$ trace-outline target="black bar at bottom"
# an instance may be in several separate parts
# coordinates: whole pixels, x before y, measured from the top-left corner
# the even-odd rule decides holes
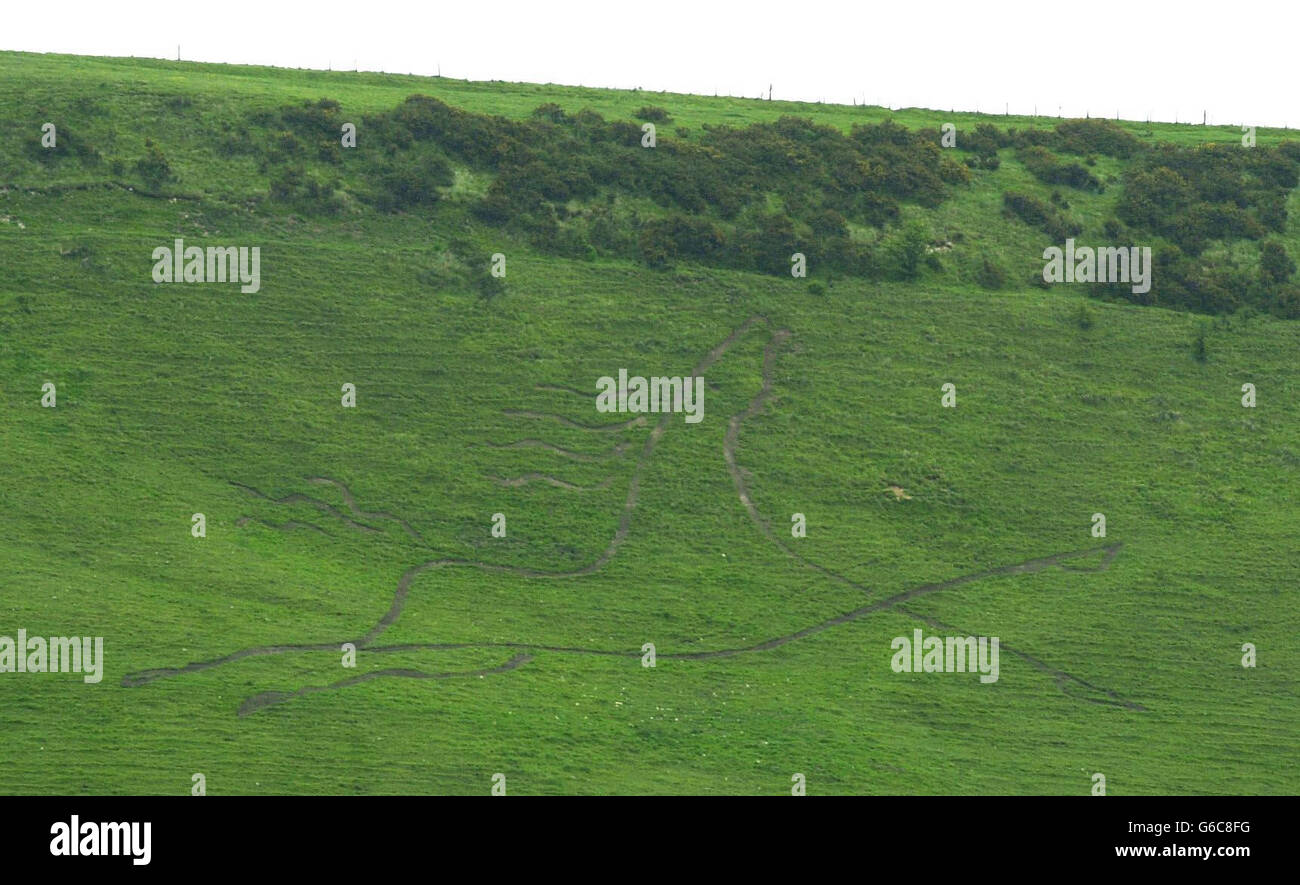
[[[733,874],[753,866],[769,876],[775,864],[814,867],[834,857],[868,865],[874,857],[899,860],[950,873],[974,864],[1041,869],[1044,862],[1089,868],[1102,864],[1150,868],[1197,863],[1227,873],[1255,859],[1287,860],[1300,801],[1294,797],[1239,798],[1009,797],[552,798],[486,797],[465,799],[426,797],[175,797],[0,797],[0,863],[7,872],[33,866],[52,871],[105,869],[124,874],[269,871],[372,874],[435,862],[445,875],[463,863],[498,873],[513,866],[534,873],[571,868],[661,879],[686,862],[693,874],[715,867]],[[71,835],[74,823],[79,834],[74,856]]]

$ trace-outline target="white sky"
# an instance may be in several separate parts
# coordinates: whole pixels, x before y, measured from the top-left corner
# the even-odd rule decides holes
[[[150,0],[6,0],[0,14],[0,49],[103,55],[175,58],[179,42],[182,59],[291,67],[378,70],[466,78],[757,96],[773,84],[773,97],[994,112],[1065,114],[1200,122],[1203,109],[1211,123],[1300,126],[1296,49],[1300,36],[1300,7],[1291,0],[1068,2],[1060,0],[896,0],[887,4],[865,0],[709,3],[704,0],[577,0],[414,2],[363,0],[292,3],[240,0],[203,4]]]

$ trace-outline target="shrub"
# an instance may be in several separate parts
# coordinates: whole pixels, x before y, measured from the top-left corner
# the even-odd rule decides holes
[[[338,140],[341,124],[339,117],[340,102],[326,98],[321,98],[314,102],[308,101],[298,106],[287,106],[280,109],[279,118],[285,129],[306,136],[311,141],[322,139]]]
[[[809,226],[817,237],[824,240],[847,237],[849,232],[847,222],[843,215],[832,209],[823,209],[813,214],[808,220]]]
[[[962,163],[969,169],[984,169],[992,171],[1000,168],[1000,158],[995,154],[989,154],[985,155],[974,155],[966,157]]]
[[[48,148],[42,146],[40,138],[32,138],[26,142],[28,155],[33,159],[44,165],[51,165],[65,158],[74,157],[87,166],[98,166],[103,160],[101,153],[86,141],[66,127],[57,126],[55,132],[55,146]]]
[[[483,268],[475,274],[474,283],[478,296],[485,301],[491,301],[506,293],[506,284],[504,278],[495,276]]]
[[[272,163],[284,163],[300,157],[303,153],[303,146],[293,132],[285,130],[276,134],[267,155],[268,161]]]
[[[1000,131],[993,125],[986,123],[977,123],[969,133],[959,133],[956,146],[960,150],[971,152],[981,158],[980,165],[984,165],[989,157],[995,157],[999,148],[1009,146],[1011,141],[1007,134]]]
[[[1207,341],[1208,323],[1203,321],[1198,324],[1197,332],[1192,343],[1192,352],[1193,356],[1198,362],[1205,363],[1208,358],[1208,348]]]
[[[226,157],[232,157],[238,155],[249,155],[256,154],[258,150],[247,127],[241,126],[225,134],[216,144],[216,150],[219,155]]]
[[[812,260],[812,248],[799,244],[793,221],[789,216],[781,213],[759,215],[755,227],[747,231],[742,241],[742,248],[747,257],[744,266],[763,272],[781,275],[788,274],[791,266],[790,257],[795,251],[801,251]]]
[[[1002,289],[1006,284],[1007,280],[1005,271],[999,265],[985,256],[981,261],[976,273],[976,282],[985,289],[995,290]]]
[[[379,174],[377,201],[381,208],[390,211],[435,205],[440,197],[438,186],[448,186],[454,181],[454,175],[449,165],[439,157],[425,154],[412,157],[401,157]]]
[[[269,185],[269,194],[272,200],[290,205],[302,211],[311,212],[333,213],[339,210],[342,204],[335,194],[338,182],[324,183],[311,173],[305,171],[299,166],[284,168],[271,178]]]
[[[145,145],[145,154],[135,162],[135,168],[136,172],[150,189],[157,190],[167,183],[175,180],[176,178],[161,148],[150,139],[146,138]]]
[[[1029,225],[1041,229],[1055,240],[1062,241],[1081,232],[1082,227],[1032,195],[1015,192],[1005,192],[1004,197],[1004,206],[1013,214]]]
[[[1262,243],[1260,249],[1260,277],[1264,283],[1274,285],[1286,283],[1296,271],[1296,264],[1290,257],[1284,247],[1278,241],[1270,240]]]
[[[1055,132],[1058,149],[1078,155],[1099,154],[1120,158],[1131,157],[1143,147],[1139,140],[1112,121],[1103,119],[1065,120],[1056,126]]]
[[[1256,215],[1260,224],[1266,229],[1280,233],[1285,231],[1288,214],[1286,207],[1286,197],[1281,193],[1269,193],[1260,197],[1257,203]]]
[[[533,119],[542,120],[556,124],[564,123],[567,119],[567,114],[559,104],[552,102],[548,102],[536,108],[532,113]]]
[[[641,257],[648,267],[662,269],[668,267],[676,257],[676,243],[667,225],[652,223],[644,227],[638,235],[637,246]]]
[[[1116,205],[1116,216],[1131,226],[1169,238],[1188,254],[1197,255],[1212,239],[1260,239],[1270,230],[1284,230],[1286,223],[1285,201],[1300,169],[1288,151],[1261,147],[1248,151],[1216,145],[1205,145],[1195,148],[1161,145],[1125,176],[1124,191]]]
[[[915,219],[906,223],[886,241],[886,252],[889,263],[889,273],[892,278],[906,281],[915,279],[919,274],[921,263],[925,256],[930,237],[930,232],[924,223]]]
[[[1300,319],[1300,286],[1289,284],[1280,289],[1267,305],[1268,310],[1275,315],[1284,319]]]
[[[368,116],[362,120],[383,164],[371,181],[375,203],[392,209],[436,202],[439,169],[431,177],[412,173],[413,156],[451,157],[475,170],[495,173],[485,195],[470,208],[479,221],[508,226],[549,250],[581,256],[589,244],[601,252],[639,258],[657,267],[680,257],[772,273],[788,273],[790,253],[801,250],[822,265],[853,273],[898,273],[892,259],[877,261],[870,247],[849,240],[849,223],[886,228],[898,223],[901,203],[935,207],[958,185],[969,180],[968,169],[940,149],[932,137],[892,123],[854,126],[850,134],[794,116],[738,128],[705,125],[690,139],[661,141],[653,152],[642,148],[640,125],[630,120],[608,121],[589,109],[570,116],[555,104],[542,105],[526,120],[511,120],[454,109],[434,98],[414,95],[391,112]],[[295,164],[320,153],[327,162],[341,162],[348,152],[303,137],[329,109],[288,109],[263,123],[273,131],[290,120],[304,150],[299,155],[287,144],[280,151]],[[602,192],[612,201],[623,195],[650,200],[664,208],[663,218],[644,225],[584,206],[573,219],[572,200],[587,201]],[[664,109],[648,106],[638,109],[638,117],[664,124],[672,120]],[[1007,137],[989,126],[978,133],[994,152]],[[783,208],[775,217],[765,209],[773,195]]]
[[[634,116],[638,119],[645,121],[657,123],[669,123],[672,119],[667,111],[661,107],[653,106],[644,106],[636,111]]]
[[[1076,163],[1063,164],[1048,149],[1038,146],[1029,146],[1019,152],[1018,157],[1028,171],[1041,181],[1050,184],[1060,184],[1085,190],[1101,191],[1102,187],[1101,182],[1083,167]]]

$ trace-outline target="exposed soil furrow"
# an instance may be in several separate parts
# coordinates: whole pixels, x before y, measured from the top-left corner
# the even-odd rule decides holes
[[[483,444],[491,448],[504,449],[527,448],[532,447],[543,448],[562,457],[581,462],[596,462],[622,456],[626,451],[627,447],[626,443],[618,443],[608,454],[597,456],[571,451],[542,440],[527,438],[508,444],[500,444],[489,442]]]
[[[532,660],[532,656],[520,653],[498,667],[467,671],[460,671],[433,673],[410,669],[392,669],[368,672],[324,686],[305,686],[293,692],[265,691],[246,699],[237,712],[241,717],[291,699],[313,693],[340,689],[384,677],[397,677],[427,679],[438,679],[482,677],[516,669]]]
[[[660,652],[656,658],[664,660],[701,661],[769,651],[878,612],[895,608],[937,628],[958,634],[963,632],[904,606],[906,601],[988,577],[1031,573],[1052,567],[1061,567],[1064,560],[1104,553],[1101,564],[1091,571],[1105,571],[1122,545],[1118,543],[1105,547],[1064,552],[956,577],[946,581],[921,585],[793,632],[754,644],[695,652]],[[361,639],[346,640],[367,653],[387,653],[476,649],[498,649],[580,655],[635,658],[642,654],[638,649],[602,649],[518,642],[460,642],[406,643],[388,646],[374,646],[370,644],[382,631],[378,626]],[[195,663],[179,668],[145,671],[123,679],[123,685],[138,686],[159,678],[207,669],[247,657],[292,652],[339,651],[343,642],[325,644],[272,646],[245,650],[212,661]],[[999,647],[1025,660],[1037,669],[1052,676],[1064,692],[1071,683],[1105,696],[1110,700],[1072,695],[1096,703],[1108,703],[1136,710],[1146,710],[1143,706],[1126,700],[1116,693],[1099,687],[1001,642]],[[418,570],[448,564],[474,565],[474,563],[441,561],[412,569],[403,579],[408,587]],[[326,686],[312,687],[313,692],[341,688],[362,681],[355,678]],[[394,671],[378,671],[366,675],[367,680]],[[387,617],[380,623],[384,629],[397,619]],[[278,700],[286,700],[300,693],[265,693],[286,695]]]
[[[449,567],[466,567],[530,578],[571,578],[592,574],[608,562],[628,535],[639,495],[640,483],[650,457],[674,416],[665,413],[654,426],[638,456],[617,528],[606,549],[589,564],[573,571],[555,572],[451,558],[432,560],[409,567],[401,576],[389,609],[365,635],[350,642],[369,653],[470,649],[507,649],[521,652],[499,667],[474,671],[435,673],[406,669],[378,670],[322,686],[307,686],[294,692],[268,691],[249,697],[239,709],[240,716],[310,693],[339,689],[382,677],[427,678],[436,679],[501,673],[518,667],[532,659],[531,652],[636,658],[639,650],[612,650],[512,642],[461,642],[409,643],[381,647],[372,644],[402,615],[414,579],[427,570]],[[944,631],[956,629],[903,605],[914,599],[990,577],[1030,573],[1053,567],[1079,572],[1098,572],[1107,569],[1123,545],[1116,543],[1099,547],[1063,552],[917,586],[790,633],[750,645],[702,651],[663,652],[657,657],[667,660],[705,660],[768,651],[880,611],[895,609]],[[771,397],[776,354],[792,333],[786,329],[775,330],[764,350],[761,388],[745,410],[730,419],[724,438],[724,458],[741,503],[762,534],[789,557],[827,577],[869,594],[871,590],[828,568],[799,556],[775,533],[752,501],[736,457],[742,423],[761,412]],[[207,669],[250,657],[295,652],[338,651],[343,642],[268,646],[242,650],[211,661],[193,663],[178,668],[150,670],[124,676],[122,685],[137,686],[162,678]],[[1083,700],[1141,710],[1145,708],[1015,648],[999,645],[1053,678],[1062,692]],[[340,518],[345,523],[374,533],[380,530],[354,521],[327,503],[301,494],[276,499],[240,482],[231,484],[278,504],[307,503]],[[404,519],[388,513],[361,511],[345,484],[322,476],[309,481],[338,486],[348,509],[359,519],[397,521],[417,540],[423,541]],[[700,375],[744,335],[767,319],[755,315],[706,354],[692,372]],[[606,427],[588,427],[558,416],[509,411],[513,415],[544,418],[595,432],[623,429],[644,423],[644,418]],[[511,486],[537,480],[572,489],[582,488],[543,474],[529,474],[514,480],[497,480]],[[1065,561],[1100,554],[1101,558],[1096,566],[1071,566]],[[566,455],[577,455],[536,440],[525,440],[510,446],[541,445]]]
[[[743,472],[736,462],[736,453],[741,425],[762,411],[771,396],[776,357],[781,346],[789,339],[791,334],[788,329],[779,329],[774,332],[764,351],[761,387],[747,408],[729,420],[724,439],[723,451],[726,464],[742,504],[761,533],[772,543],[789,556],[826,577],[865,593],[871,592],[868,588],[834,571],[807,559],[797,553],[772,529],[770,524],[756,508],[749,493]]]
[[[897,608],[911,616],[945,630],[954,629],[904,607],[902,603],[926,595],[992,576],[1032,573],[1051,567],[1060,567],[1065,560],[1104,553],[1101,564],[1092,571],[1101,571],[1108,567],[1122,545],[1118,543],[1106,547],[1069,551],[917,586],[794,632],[749,645],[695,652],[663,652],[656,657],[666,660],[706,660],[768,651],[880,611]],[[395,606],[376,627],[360,639],[347,640],[368,653],[388,653],[412,651],[479,649],[497,648],[539,652],[617,657],[640,657],[640,650],[599,649],[515,642],[462,642],[408,643],[390,646],[370,645],[400,615],[400,606]],[[123,685],[138,686],[159,678],[207,669],[247,657],[291,652],[338,651],[343,642],[321,644],[269,646],[244,650],[210,661],[193,663],[180,668],[144,671],[124,678]],[[1054,677],[1059,685],[1073,683],[1113,699],[1109,702],[1135,710],[1145,710],[1142,706],[1125,700],[1116,693],[1096,686],[1005,644],[999,644],[1002,648],[1022,658],[1038,669]],[[420,571],[445,565],[466,565],[502,569],[472,562],[444,560],[424,564],[407,571],[401,582],[404,591]],[[313,690],[322,690],[354,684],[352,679]]]
[[[1123,545],[1116,543],[1104,547],[1063,553],[962,576],[941,583],[923,585],[844,614],[790,635],[762,643],[747,650],[754,651],[770,649],[886,608],[895,607],[932,625],[940,623],[913,612],[899,604],[915,597],[993,576],[1033,572],[1052,566],[1075,572],[1098,572],[1107,569]],[[778,330],[765,349],[760,390],[746,410],[731,418],[724,440],[724,458],[742,504],[761,533],[790,557],[828,577],[867,593],[867,588],[834,571],[799,555],[776,533],[754,504],[747,488],[744,475],[735,458],[742,423],[762,411],[771,394],[777,351],[789,335],[788,330]],[[1080,678],[1000,642],[1000,647],[1025,660],[1036,668],[1053,676],[1057,685],[1063,692],[1096,703],[1109,703],[1136,710],[1146,710],[1142,705],[1124,699],[1115,692],[1097,687]],[[1103,552],[1102,560],[1094,567],[1066,565],[1062,560],[1086,556],[1098,552]],[[1077,685],[1105,695],[1107,699],[1077,695],[1067,690],[1070,685]],[[735,650],[697,653],[696,659],[737,654]]]
[[[235,523],[237,527],[242,527],[252,522],[257,522],[263,525],[276,530],[307,529],[325,535],[329,535],[323,528],[312,523],[295,520],[290,520],[283,523],[277,523],[264,519],[244,516],[237,519]]]
[[[512,478],[490,477],[496,482],[507,487],[521,487],[533,482],[543,482],[562,489],[581,492],[603,490],[609,488],[612,483],[612,478],[607,478],[596,486],[583,487],[549,475],[536,472],[531,472],[521,476]]]
[[[701,652],[658,655],[662,658],[696,660],[730,656],[746,652],[766,651],[821,632],[835,626],[857,620],[867,615],[897,607],[902,603],[915,598],[993,576],[1029,573],[1058,565],[1062,559],[1084,556],[1097,552],[1097,548],[1051,555],[956,577],[946,581],[921,585],[908,589],[879,601],[868,604],[792,633],[749,646]]]
[[[702,660],[770,650],[880,611],[896,608],[912,613],[901,604],[916,598],[993,576],[1024,574],[1061,566],[1064,560],[1104,553],[1103,564],[1093,571],[1103,571],[1123,545],[1116,543],[1106,547],[1069,551],[955,577],[946,581],[919,585],[878,601],[828,619],[800,630],[755,644],[696,652],[670,652],[657,654],[657,658],[673,660]],[[413,643],[391,646],[366,646],[366,652],[502,648],[589,655],[637,657],[642,653],[636,650],[598,649],[516,642],[444,642],[440,643]],[[1090,688],[1095,688],[1082,680],[1043,664],[1042,668],[1053,675],[1060,674]],[[1029,655],[1014,651],[1028,660]],[[925,616],[915,615],[918,619],[926,620]]]
[[[645,425],[646,421],[644,416],[639,415],[629,420],[612,424],[598,425],[583,424],[563,416],[527,410],[519,410],[509,409],[502,412],[508,416],[553,421],[572,428],[592,432],[619,432]]]
[[[1058,689],[1072,697],[1093,703],[1118,706],[1137,711],[1147,711],[1143,705],[1128,700],[1112,690],[1103,689],[1065,671],[1055,668],[1043,661],[1000,640],[999,645],[1000,651],[1009,652],[1024,660],[1036,669],[1052,676]],[[900,605],[898,609],[938,630],[952,634],[963,632],[932,617],[919,613]],[[1079,694],[1068,690],[1075,685],[1104,696],[1104,698]],[[1107,564],[1118,551],[1119,544],[1107,549]]]
[[[579,647],[503,641],[504,642],[462,642],[410,643],[388,646],[368,646],[364,650],[367,654],[376,653],[393,653],[415,651],[440,651],[474,649],[513,649],[518,650],[615,657],[640,657],[641,651],[618,649],[598,649]]]
[[[390,609],[367,636],[367,644],[379,635],[399,617],[404,607],[411,583],[417,575],[429,568],[439,568],[451,565],[464,565],[491,571],[504,572],[532,578],[544,578],[553,579],[575,577],[591,574],[603,567],[616,553],[630,531],[632,515],[637,505],[641,478],[650,457],[672,418],[672,413],[664,413],[648,437],[637,460],[616,530],[605,550],[585,567],[565,572],[549,572],[518,567],[496,565],[480,562],[444,559],[428,562],[409,569],[400,580]],[[693,370],[693,375],[700,375],[729,349],[732,345],[757,324],[767,320],[757,316],[749,319],[705,355]]]
[[[588,575],[598,570],[612,558],[630,530],[631,515],[638,501],[640,480],[649,458],[673,415],[665,412],[644,444],[633,473],[618,526],[606,549],[589,564],[571,571],[553,572],[469,560],[447,559],[432,560],[410,567],[400,578],[389,609],[365,635],[353,643],[360,647],[368,646],[401,616],[414,579],[426,570],[448,567],[462,566],[532,578],[558,579]],[[324,645],[268,646],[247,649],[210,661],[192,663],[183,667],[155,669],[123,676],[123,685],[138,686],[158,679],[206,669],[248,657],[294,651],[325,650],[338,648],[342,643]],[[728,350],[739,339],[758,324],[766,322],[765,318],[757,316],[750,318],[706,354],[693,370],[695,375],[701,374]],[[277,499],[243,483],[231,482],[236,486],[264,499],[283,504],[305,502],[336,515],[346,523],[377,532],[374,528],[361,526],[327,503],[304,495],[291,495]],[[635,421],[644,423],[644,419],[639,416]]]
[[[160,679],[208,669],[250,657],[272,655],[291,652],[330,651],[339,650],[341,643],[317,643],[315,644],[288,644],[256,647],[240,650],[216,659],[191,663],[180,667],[151,669],[128,674],[123,677],[122,686],[135,687]]]
[[[542,391],[566,393],[586,397],[595,398],[597,391],[585,391],[563,385],[551,384],[536,384],[535,389]]]
[[[347,486],[341,482],[325,476],[309,477],[307,481],[316,484],[326,484],[336,487],[340,492],[345,504],[356,518],[360,519],[396,521],[405,530],[407,534],[424,545],[424,539],[407,521],[400,517],[384,511],[368,512],[359,509],[351,492]]]
[[[296,493],[279,498],[275,498],[249,485],[234,481],[230,481],[231,485],[272,503],[283,505],[301,503],[307,504],[336,517],[346,524],[363,531],[374,533],[382,533],[379,528],[361,523],[354,520],[329,503],[313,497]]]

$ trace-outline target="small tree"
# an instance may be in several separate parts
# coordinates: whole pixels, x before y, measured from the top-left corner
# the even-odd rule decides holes
[[[919,220],[914,219],[906,223],[888,242],[888,251],[895,277],[902,280],[913,280],[918,276],[930,235],[926,225]]]

